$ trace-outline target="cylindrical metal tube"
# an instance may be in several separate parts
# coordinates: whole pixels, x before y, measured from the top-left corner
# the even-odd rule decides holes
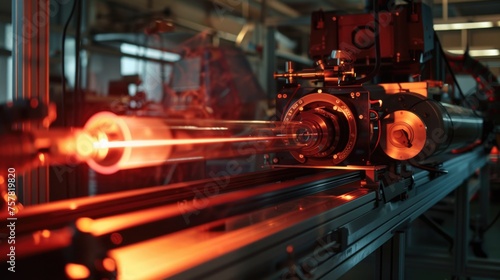
[[[451,132],[453,136],[445,149],[449,151],[460,148],[467,144],[473,143],[478,140],[481,140],[483,129],[483,118],[477,115],[473,110],[457,106],[442,103],[443,107],[445,116],[449,118],[448,125]]]
[[[421,153],[415,159],[422,160],[441,154],[449,153],[453,150],[465,147],[481,139],[482,135],[483,119],[476,115],[473,110],[453,105],[443,103],[426,101],[416,104],[411,110],[418,114],[427,125],[427,141]]]
[[[85,158],[90,167],[100,173],[109,174],[119,170],[156,165],[164,163],[171,163],[220,158],[238,157],[279,151],[300,149],[307,146],[317,134],[310,125],[299,122],[244,121],[202,120],[173,120],[158,118],[150,118],[127,116],[120,116],[107,112],[101,112],[89,119],[84,128],[85,134],[81,134],[77,140],[77,149],[80,157]]]
[[[384,101],[384,108],[388,113],[382,122],[382,126],[385,130],[382,135],[381,144],[383,150],[389,157],[399,160],[413,160],[419,162],[436,159],[437,155],[446,154],[456,149],[463,148],[482,139],[483,119],[470,109],[458,106],[442,103],[414,93],[399,93],[388,96]]]

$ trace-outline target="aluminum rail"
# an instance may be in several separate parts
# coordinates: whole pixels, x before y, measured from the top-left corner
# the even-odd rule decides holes
[[[220,194],[243,189],[252,186],[267,184],[280,181],[286,181],[318,173],[317,171],[307,169],[289,170],[280,169],[264,171],[257,174],[245,174],[233,176],[223,176],[207,179],[161,186],[100,195],[100,196],[71,199],[28,207],[15,216],[24,221],[16,229],[17,234],[27,233],[41,229],[50,229],[60,227],[72,222],[81,217],[88,217],[93,219],[169,204],[192,199],[200,192],[205,198],[211,195],[204,189],[209,188],[211,193],[215,193],[211,186],[215,184],[218,188]],[[7,211],[0,213],[0,219],[5,220],[8,216]]]
[[[419,216],[458,187],[478,169],[487,163],[487,155],[481,147],[472,152],[460,155],[444,163],[443,167],[448,170],[449,174],[436,177],[426,171],[420,171],[415,174],[415,185],[407,200],[383,204],[377,201],[373,192],[369,192],[343,204],[330,208],[326,207],[321,211],[306,217],[295,214],[293,223],[251,244],[175,275],[172,279],[222,279],[238,275],[243,279],[337,279],[393,237],[397,231],[403,229]],[[219,243],[218,246],[224,247],[225,243]],[[334,196],[330,200],[339,199]],[[341,239],[346,239],[343,245]]]
[[[219,220],[247,214],[259,209],[276,205],[360,180],[361,172],[330,171],[318,172],[311,170],[298,171],[273,170],[268,172],[237,176],[231,179],[225,191],[202,198],[206,204],[200,205],[200,197],[196,197],[195,187],[203,188],[213,180],[181,184],[174,188],[158,188],[107,195],[87,199],[76,200],[76,206],[69,201],[41,206],[27,211],[17,216],[19,229],[16,233],[16,265],[19,276],[29,278],[39,275],[40,271],[46,271],[50,277],[64,277],[64,264],[85,262],[91,260],[89,267],[93,267],[94,261],[105,259],[108,251],[145,242]],[[189,200],[186,207],[179,207],[179,199]],[[87,214],[95,214],[95,218],[91,219]],[[5,254],[2,259],[5,263]]]
[[[89,260],[111,258],[116,265],[116,270],[110,271],[112,277],[123,279],[226,279],[230,278],[249,279],[337,279],[362,260],[380,247],[424,212],[462,184],[479,168],[487,163],[487,154],[479,148],[471,152],[457,156],[445,162],[443,167],[449,171],[448,175],[435,176],[426,171],[417,171],[414,175],[414,185],[406,200],[386,203],[371,189],[361,187],[360,172],[322,172],[306,176],[299,176],[294,180],[256,186],[223,193],[207,198],[206,205],[200,208],[187,208],[190,212],[182,211],[173,203],[129,210],[125,205],[134,196],[122,196],[118,208],[126,211],[116,214],[112,206],[108,215],[99,215],[84,226],[78,223],[51,231],[51,239],[57,246],[49,246],[17,261],[18,269],[28,277],[38,275],[42,271],[51,271],[52,276],[65,276],[62,267],[69,262],[85,263]],[[27,245],[34,245],[34,238],[23,239]],[[251,184],[252,180],[242,179],[243,184]],[[182,217],[189,212],[189,223]],[[95,204],[105,208],[106,201]],[[91,269],[91,276],[96,276],[97,272]],[[90,211],[90,205],[83,205]],[[142,197],[156,193],[151,192]]]

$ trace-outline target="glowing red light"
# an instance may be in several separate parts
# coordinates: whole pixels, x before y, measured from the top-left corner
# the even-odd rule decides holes
[[[116,245],[118,245],[122,243],[123,242],[123,238],[121,234],[114,232],[116,233],[112,233],[110,237],[112,243]]]
[[[37,108],[39,104],[39,101],[36,99],[31,99],[30,102],[30,106],[33,108]]]

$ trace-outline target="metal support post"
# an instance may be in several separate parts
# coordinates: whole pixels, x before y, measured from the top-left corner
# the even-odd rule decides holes
[[[490,204],[490,165],[486,164],[480,169],[479,178],[479,183],[480,189],[479,187],[480,216],[479,225],[482,230],[487,226],[489,222]]]
[[[263,68],[266,75],[265,81],[265,89],[267,93],[269,99],[274,99],[276,92],[276,82],[272,75],[276,68],[276,41],[275,37],[276,27],[268,27],[262,26],[265,33],[265,38],[263,50],[263,60],[264,66]]]
[[[405,265],[406,243],[406,231],[396,231],[393,237],[378,249],[377,263],[379,271],[378,275],[380,279],[403,280],[405,271],[404,270]]]
[[[14,37],[12,50],[13,52],[13,99],[28,98],[37,98],[45,104],[49,104],[49,23],[50,19],[49,14],[49,0],[12,0],[12,20]],[[24,205],[28,205],[41,203],[49,201],[48,167],[41,167],[25,173],[23,177],[18,179],[18,195],[21,201]],[[37,128],[42,128],[26,122],[21,129],[26,130]]]
[[[455,221],[455,234],[453,252],[453,275],[457,278],[464,277],[466,274],[466,268],[468,256],[468,249],[469,239],[468,235],[469,227],[469,201],[468,184],[466,180],[455,190],[455,209],[454,213]]]

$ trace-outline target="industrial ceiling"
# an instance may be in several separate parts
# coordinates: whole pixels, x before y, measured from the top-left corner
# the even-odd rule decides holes
[[[181,34],[185,31],[197,32],[208,30],[226,40],[235,41],[242,35],[248,36],[247,41],[252,35],[248,24],[259,23],[277,26],[282,41],[278,46],[289,45],[288,51],[303,58],[307,58],[309,16],[311,12],[319,9],[328,10],[336,10],[348,13],[354,13],[363,12],[369,0],[211,0],[186,0],[182,1],[172,0],[151,0],[147,1],[125,0],[118,1],[108,0],[93,0],[88,2],[90,9],[90,17],[101,18],[93,22],[93,27],[102,32],[102,16],[106,15],[116,26],[120,24],[124,26],[130,23],[130,14],[148,15],[152,13],[160,13],[168,8],[170,12],[169,16],[179,27],[176,32],[165,36],[167,43],[173,46],[188,37],[190,32]],[[478,56],[480,60],[489,66],[498,76],[500,72],[500,55],[497,54],[500,49],[500,1],[492,0],[424,0],[427,4],[431,5],[435,24],[450,23],[489,22],[488,28],[481,28],[442,30],[438,32],[445,49],[452,50],[458,52],[468,47],[473,50],[497,50],[488,56]],[[0,1],[0,19],[6,20],[10,19],[11,1]],[[52,0],[53,4],[61,3],[65,1]],[[124,13],[120,8],[130,9]]]

